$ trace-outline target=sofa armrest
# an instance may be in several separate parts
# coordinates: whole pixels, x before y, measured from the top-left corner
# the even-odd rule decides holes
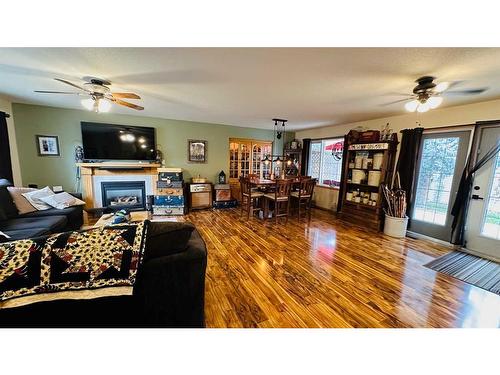
[[[82,193],[74,192],[67,192],[74,197],[79,199],[82,200]]]
[[[205,245],[198,232],[194,230],[186,250],[180,253],[154,258],[142,264],[139,270],[134,290],[134,294],[140,302],[146,324],[153,326],[182,327],[204,327],[204,310],[205,276],[207,261],[207,253]]]

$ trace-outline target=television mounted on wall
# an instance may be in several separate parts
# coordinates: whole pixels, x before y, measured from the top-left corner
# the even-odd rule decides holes
[[[82,139],[85,161],[109,161],[113,160],[128,161],[154,161],[156,158],[156,150],[155,129],[151,127],[133,126],[103,123],[81,122]]]

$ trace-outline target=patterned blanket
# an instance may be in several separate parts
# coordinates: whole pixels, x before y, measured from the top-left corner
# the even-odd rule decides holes
[[[88,230],[62,233],[39,238],[22,240],[0,244],[0,304],[7,300],[19,297],[37,294],[79,290],[86,290],[107,287],[121,287],[134,285],[138,267],[141,261],[145,242],[147,221],[135,224],[118,225]]]

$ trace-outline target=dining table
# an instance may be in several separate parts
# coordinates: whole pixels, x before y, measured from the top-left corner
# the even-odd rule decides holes
[[[251,178],[248,179],[252,188],[256,188],[265,193],[271,192],[276,183],[276,179]],[[299,186],[300,182],[300,178],[289,178],[292,184],[292,189]],[[263,219],[265,216],[263,209],[259,214],[259,218]],[[272,211],[267,213],[267,218],[272,218]]]

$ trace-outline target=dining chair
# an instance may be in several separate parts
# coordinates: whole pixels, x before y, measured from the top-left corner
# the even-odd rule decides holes
[[[297,216],[299,222],[300,220],[301,216],[301,207],[303,207],[308,214],[308,219],[311,220],[311,211],[312,199],[314,190],[317,180],[310,178],[309,179],[305,178],[300,179],[299,187],[297,191],[291,192],[291,198],[298,201],[297,202],[298,215]]]
[[[274,202],[274,210],[276,225],[278,222],[278,217],[286,216],[286,224],[288,221],[290,206],[290,196],[292,184],[291,180],[284,179],[276,180],[274,188],[274,192],[264,194],[264,200],[265,204],[264,213],[264,218],[267,219],[269,210],[269,203],[270,201]]]
[[[249,178],[245,177],[240,177],[239,182],[240,182],[241,200],[241,205],[240,218],[243,213],[244,208],[247,213],[247,221],[250,217],[251,212],[253,217],[254,211],[261,211],[262,209],[258,203],[260,198],[261,198],[265,195],[263,193],[254,191],[252,189],[251,183]]]

